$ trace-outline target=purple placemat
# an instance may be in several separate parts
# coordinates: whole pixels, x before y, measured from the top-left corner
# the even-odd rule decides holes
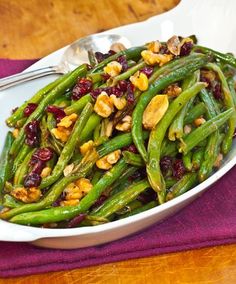
[[[130,259],[192,249],[218,245],[236,243],[236,184],[235,180],[236,172],[236,167],[235,167],[204,194],[190,205],[174,216],[159,224],[154,225],[148,229],[135,235],[107,244],[89,248],[69,250],[58,250],[38,248],[26,243],[20,243],[0,242],[0,250],[1,254],[0,263],[0,277],[7,277],[33,274],[52,271],[71,269]],[[35,60],[18,61],[4,60],[0,60],[0,72],[1,76],[12,74],[25,68]]]

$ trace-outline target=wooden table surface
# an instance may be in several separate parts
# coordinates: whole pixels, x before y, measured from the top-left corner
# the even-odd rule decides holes
[[[18,59],[37,58],[44,56],[82,36],[130,23],[147,19],[151,16],[165,12],[178,4],[179,0],[79,0],[0,0],[0,58],[14,58]],[[182,283],[208,283],[231,284],[236,283],[236,245],[228,245],[201,249],[146,258],[125,261],[81,269],[21,277],[4,280],[0,280],[0,284],[5,283],[35,283],[71,283],[160,283]]]

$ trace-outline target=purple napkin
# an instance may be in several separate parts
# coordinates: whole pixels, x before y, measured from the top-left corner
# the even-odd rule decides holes
[[[190,205],[174,216],[139,233],[111,243],[94,247],[70,250],[58,250],[38,248],[26,243],[20,243],[0,242],[0,250],[1,254],[0,263],[0,277],[5,277],[35,274],[45,272],[71,269],[130,259],[162,254],[167,253],[224,244],[230,244],[236,242],[236,185],[235,181],[236,171],[236,166],[204,194]],[[0,72],[1,76],[20,71],[35,61],[31,60],[17,61],[4,60],[0,60]]]

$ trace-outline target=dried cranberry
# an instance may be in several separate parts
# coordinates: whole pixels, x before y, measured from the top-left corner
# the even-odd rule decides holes
[[[110,79],[110,75],[106,73],[102,74],[102,77],[105,82],[109,79]]]
[[[163,156],[160,161],[160,167],[163,172],[167,172],[172,169],[172,158],[168,156]]]
[[[128,104],[133,104],[135,102],[134,91],[134,87],[130,82],[127,87],[127,93],[126,97],[127,95],[127,100]]]
[[[33,157],[45,162],[51,160],[53,156],[53,150],[51,148],[47,147],[43,148],[41,148],[36,151],[33,155]]]
[[[65,117],[66,115],[63,109],[62,109],[58,107],[53,105],[49,105],[46,109],[46,111],[53,114],[57,122],[57,123],[61,121],[61,119]]]
[[[30,173],[25,177],[24,182],[24,186],[28,188],[33,187],[38,187],[40,185],[41,181],[41,179],[42,179],[40,175],[36,173]]]
[[[182,46],[180,52],[180,56],[184,56],[189,55],[193,47],[193,44],[190,40],[189,42],[185,42]]]
[[[120,80],[117,85],[117,86],[122,92],[126,92],[128,87],[129,82],[128,84],[128,82],[124,80]]]
[[[177,179],[181,179],[183,176],[185,172],[185,168],[182,160],[181,159],[177,159],[173,162],[172,167],[173,173],[173,177],[175,177]]]
[[[67,227],[70,228],[76,227],[86,218],[86,214],[82,213],[83,214],[80,214],[69,221]]]
[[[102,90],[101,88],[99,88],[92,90],[90,93],[91,97],[95,100],[97,99],[97,97],[101,94]]]
[[[108,57],[109,57],[117,53],[113,50],[109,50],[108,52],[109,53],[105,55]]]
[[[25,117],[29,117],[35,110],[37,108],[38,104],[32,103],[27,103],[29,104],[25,107],[24,111],[24,115]]]
[[[128,151],[134,153],[138,153],[138,151],[135,145],[133,144],[129,145],[131,146],[123,147],[124,152],[125,151]]]
[[[39,121],[35,120],[33,120],[25,126],[24,130],[26,135],[25,143],[31,147],[36,147],[39,143],[39,134],[40,132]]]
[[[80,78],[77,83],[74,87],[72,91],[72,98],[73,100],[77,100],[81,98],[83,96],[88,93],[92,90],[92,81],[90,79],[84,78]]]
[[[161,44],[161,46],[159,52],[161,54],[169,54],[170,52],[168,49],[167,45],[165,44]]]
[[[45,166],[45,162],[44,162],[40,160],[36,160],[38,161],[33,164],[33,169],[32,167],[31,173],[39,174],[40,175],[42,171]]]
[[[212,91],[214,96],[216,100],[218,100],[222,99],[222,95],[221,86],[219,82],[215,81],[212,87]]]
[[[154,70],[154,68],[150,66],[147,66],[143,68],[139,71],[143,73],[149,78],[152,74]]]
[[[200,81],[203,82],[207,83],[209,85],[207,87],[208,89],[211,88],[211,83],[210,79],[206,77],[201,75],[200,77]]]
[[[132,182],[138,179],[139,179],[143,178],[147,176],[146,169],[144,168],[142,168],[138,170],[127,179],[131,182]]]
[[[103,53],[101,52],[95,52],[95,54],[94,54],[96,59],[98,63],[102,62],[105,58]]]
[[[157,196],[156,192],[154,190],[150,189],[147,189],[149,190],[145,190],[147,191],[142,193],[137,197],[137,201],[138,200],[145,204],[150,202],[151,201],[156,200]]]
[[[94,209],[97,208],[103,204],[108,197],[107,195],[102,194],[90,208],[90,209]]]
[[[125,55],[121,55],[123,56],[119,56],[117,59],[117,63],[118,61],[122,66],[122,72],[123,72],[127,71],[128,67],[128,63]]]
[[[111,87],[108,91],[108,94],[111,95],[113,94],[114,95],[117,97],[121,97],[123,94],[123,93],[119,88],[115,87]]]

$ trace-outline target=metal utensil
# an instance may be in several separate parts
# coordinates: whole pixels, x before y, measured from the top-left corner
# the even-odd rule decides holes
[[[83,63],[88,62],[88,56],[87,51],[90,50],[94,51],[107,52],[110,48],[112,44],[117,43],[122,43],[127,49],[131,45],[128,39],[122,36],[114,34],[98,34],[96,35],[88,36],[80,39],[74,42],[68,46],[63,55],[60,62],[57,66],[50,66],[30,71],[20,73],[1,79],[0,80],[0,90],[2,90],[27,81],[41,77],[53,74],[64,74],[72,70],[77,66]]]

